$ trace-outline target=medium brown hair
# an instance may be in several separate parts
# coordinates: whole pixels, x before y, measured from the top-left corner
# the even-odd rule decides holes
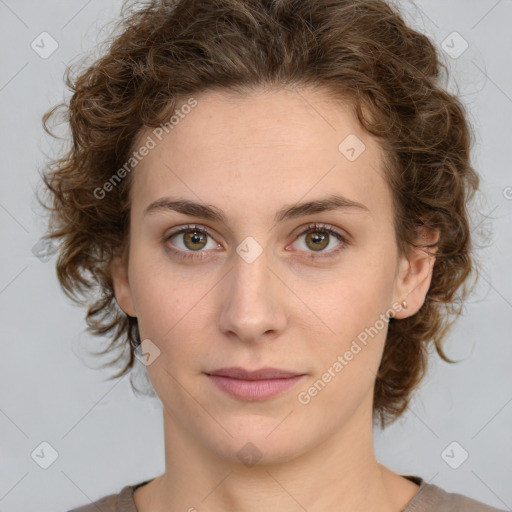
[[[398,8],[381,0],[167,0],[125,3],[115,29],[98,59],[72,76],[72,67],[66,71],[65,81],[72,94],[70,101],[53,107],[43,117],[43,126],[49,134],[48,121],[62,108],[71,130],[72,146],[65,155],[50,162],[43,179],[51,199],[48,238],[61,240],[56,267],[58,278],[68,297],[88,307],[86,319],[90,333],[112,337],[103,354],[118,347],[122,352],[108,365],[123,364],[113,379],[127,373],[134,365],[134,351],[141,342],[136,319],[125,314],[116,303],[109,266],[114,256],[125,250],[129,232],[130,186],[132,173],[127,172],[100,197],[98,191],[126,164],[142,129],[165,124],[183,99],[214,89],[243,93],[263,88],[311,87],[339,100],[348,98],[361,125],[378,140],[386,153],[385,176],[393,194],[395,235],[400,254],[422,243],[417,236],[420,225],[440,230],[438,242],[424,247],[437,247],[432,281],[424,303],[417,313],[405,319],[391,319],[374,391],[374,413],[383,426],[397,418],[407,407],[411,393],[425,374],[429,346],[433,343],[442,359],[448,361],[441,344],[469,292],[468,278],[475,268],[469,226],[468,203],[478,188],[479,179],[470,162],[471,129],[461,102],[440,85],[446,68],[430,38],[408,27]]]

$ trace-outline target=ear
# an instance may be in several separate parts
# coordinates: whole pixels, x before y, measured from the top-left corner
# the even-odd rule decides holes
[[[398,266],[397,276],[395,282],[395,288],[394,303],[400,303],[405,299],[407,302],[407,309],[403,308],[395,313],[394,317],[398,319],[408,317],[414,315],[421,307],[424,304],[427,293],[431,283],[437,247],[432,248],[412,247],[407,255],[401,256]],[[439,237],[439,229],[426,228],[422,225],[419,229],[419,237],[422,243],[427,244],[431,244],[438,241]]]
[[[112,261],[110,267],[114,291],[117,302],[121,309],[128,315],[133,317],[137,316],[134,305],[131,288],[128,277],[128,266],[126,258],[123,256],[115,256]]]

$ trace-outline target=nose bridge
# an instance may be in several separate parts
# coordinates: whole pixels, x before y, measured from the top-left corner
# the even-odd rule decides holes
[[[280,293],[276,286],[276,279],[272,272],[267,268],[268,262],[265,251],[254,259],[244,257],[244,247],[242,243],[234,256],[233,268],[227,277],[226,291],[221,309],[219,321],[221,330],[227,335],[235,335],[242,341],[257,341],[270,331],[277,332],[284,328],[285,316],[280,297]]]

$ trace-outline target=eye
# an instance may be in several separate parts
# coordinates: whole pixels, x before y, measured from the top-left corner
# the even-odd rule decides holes
[[[163,242],[166,243],[173,241],[171,245],[167,245],[169,251],[178,257],[184,259],[201,259],[207,257],[206,249],[214,250],[219,249],[220,245],[214,241],[212,235],[205,229],[196,225],[186,225],[171,233],[164,235]],[[334,257],[349,244],[348,239],[340,232],[334,228],[327,225],[317,224],[312,224],[300,232],[296,240],[300,241],[301,237],[306,236],[300,250],[307,253],[307,258],[312,259]],[[324,249],[331,247],[330,251]],[[177,249],[172,248],[173,245]]]
[[[208,238],[212,238],[208,231],[196,225],[187,225],[167,235],[165,235],[163,241],[168,242],[174,239],[178,240],[172,244],[180,250],[175,250],[170,247],[169,250],[178,256],[187,259],[200,259],[204,257],[204,253],[203,249],[216,249],[220,245],[212,240],[208,247]]]
[[[300,241],[301,237],[305,236],[303,243],[299,245],[307,252],[312,252],[306,256],[311,259],[331,257],[335,256],[348,245],[348,240],[341,232],[327,225],[311,224],[299,234],[297,240]],[[324,249],[331,247],[330,251]]]

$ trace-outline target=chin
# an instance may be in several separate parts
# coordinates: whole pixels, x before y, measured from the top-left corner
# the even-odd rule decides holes
[[[203,437],[203,442],[211,452],[215,453],[218,457],[230,462],[238,462],[248,467],[277,464],[288,462],[310,449],[316,444],[310,433],[298,424],[292,425],[292,421],[297,422],[296,418],[292,420],[292,415],[283,421],[288,414],[284,412],[277,421],[274,417],[265,417],[258,415],[249,415],[242,419],[238,418],[234,421],[224,421],[223,424],[233,437],[219,433],[215,438],[211,437],[212,429],[201,433],[208,437]]]

